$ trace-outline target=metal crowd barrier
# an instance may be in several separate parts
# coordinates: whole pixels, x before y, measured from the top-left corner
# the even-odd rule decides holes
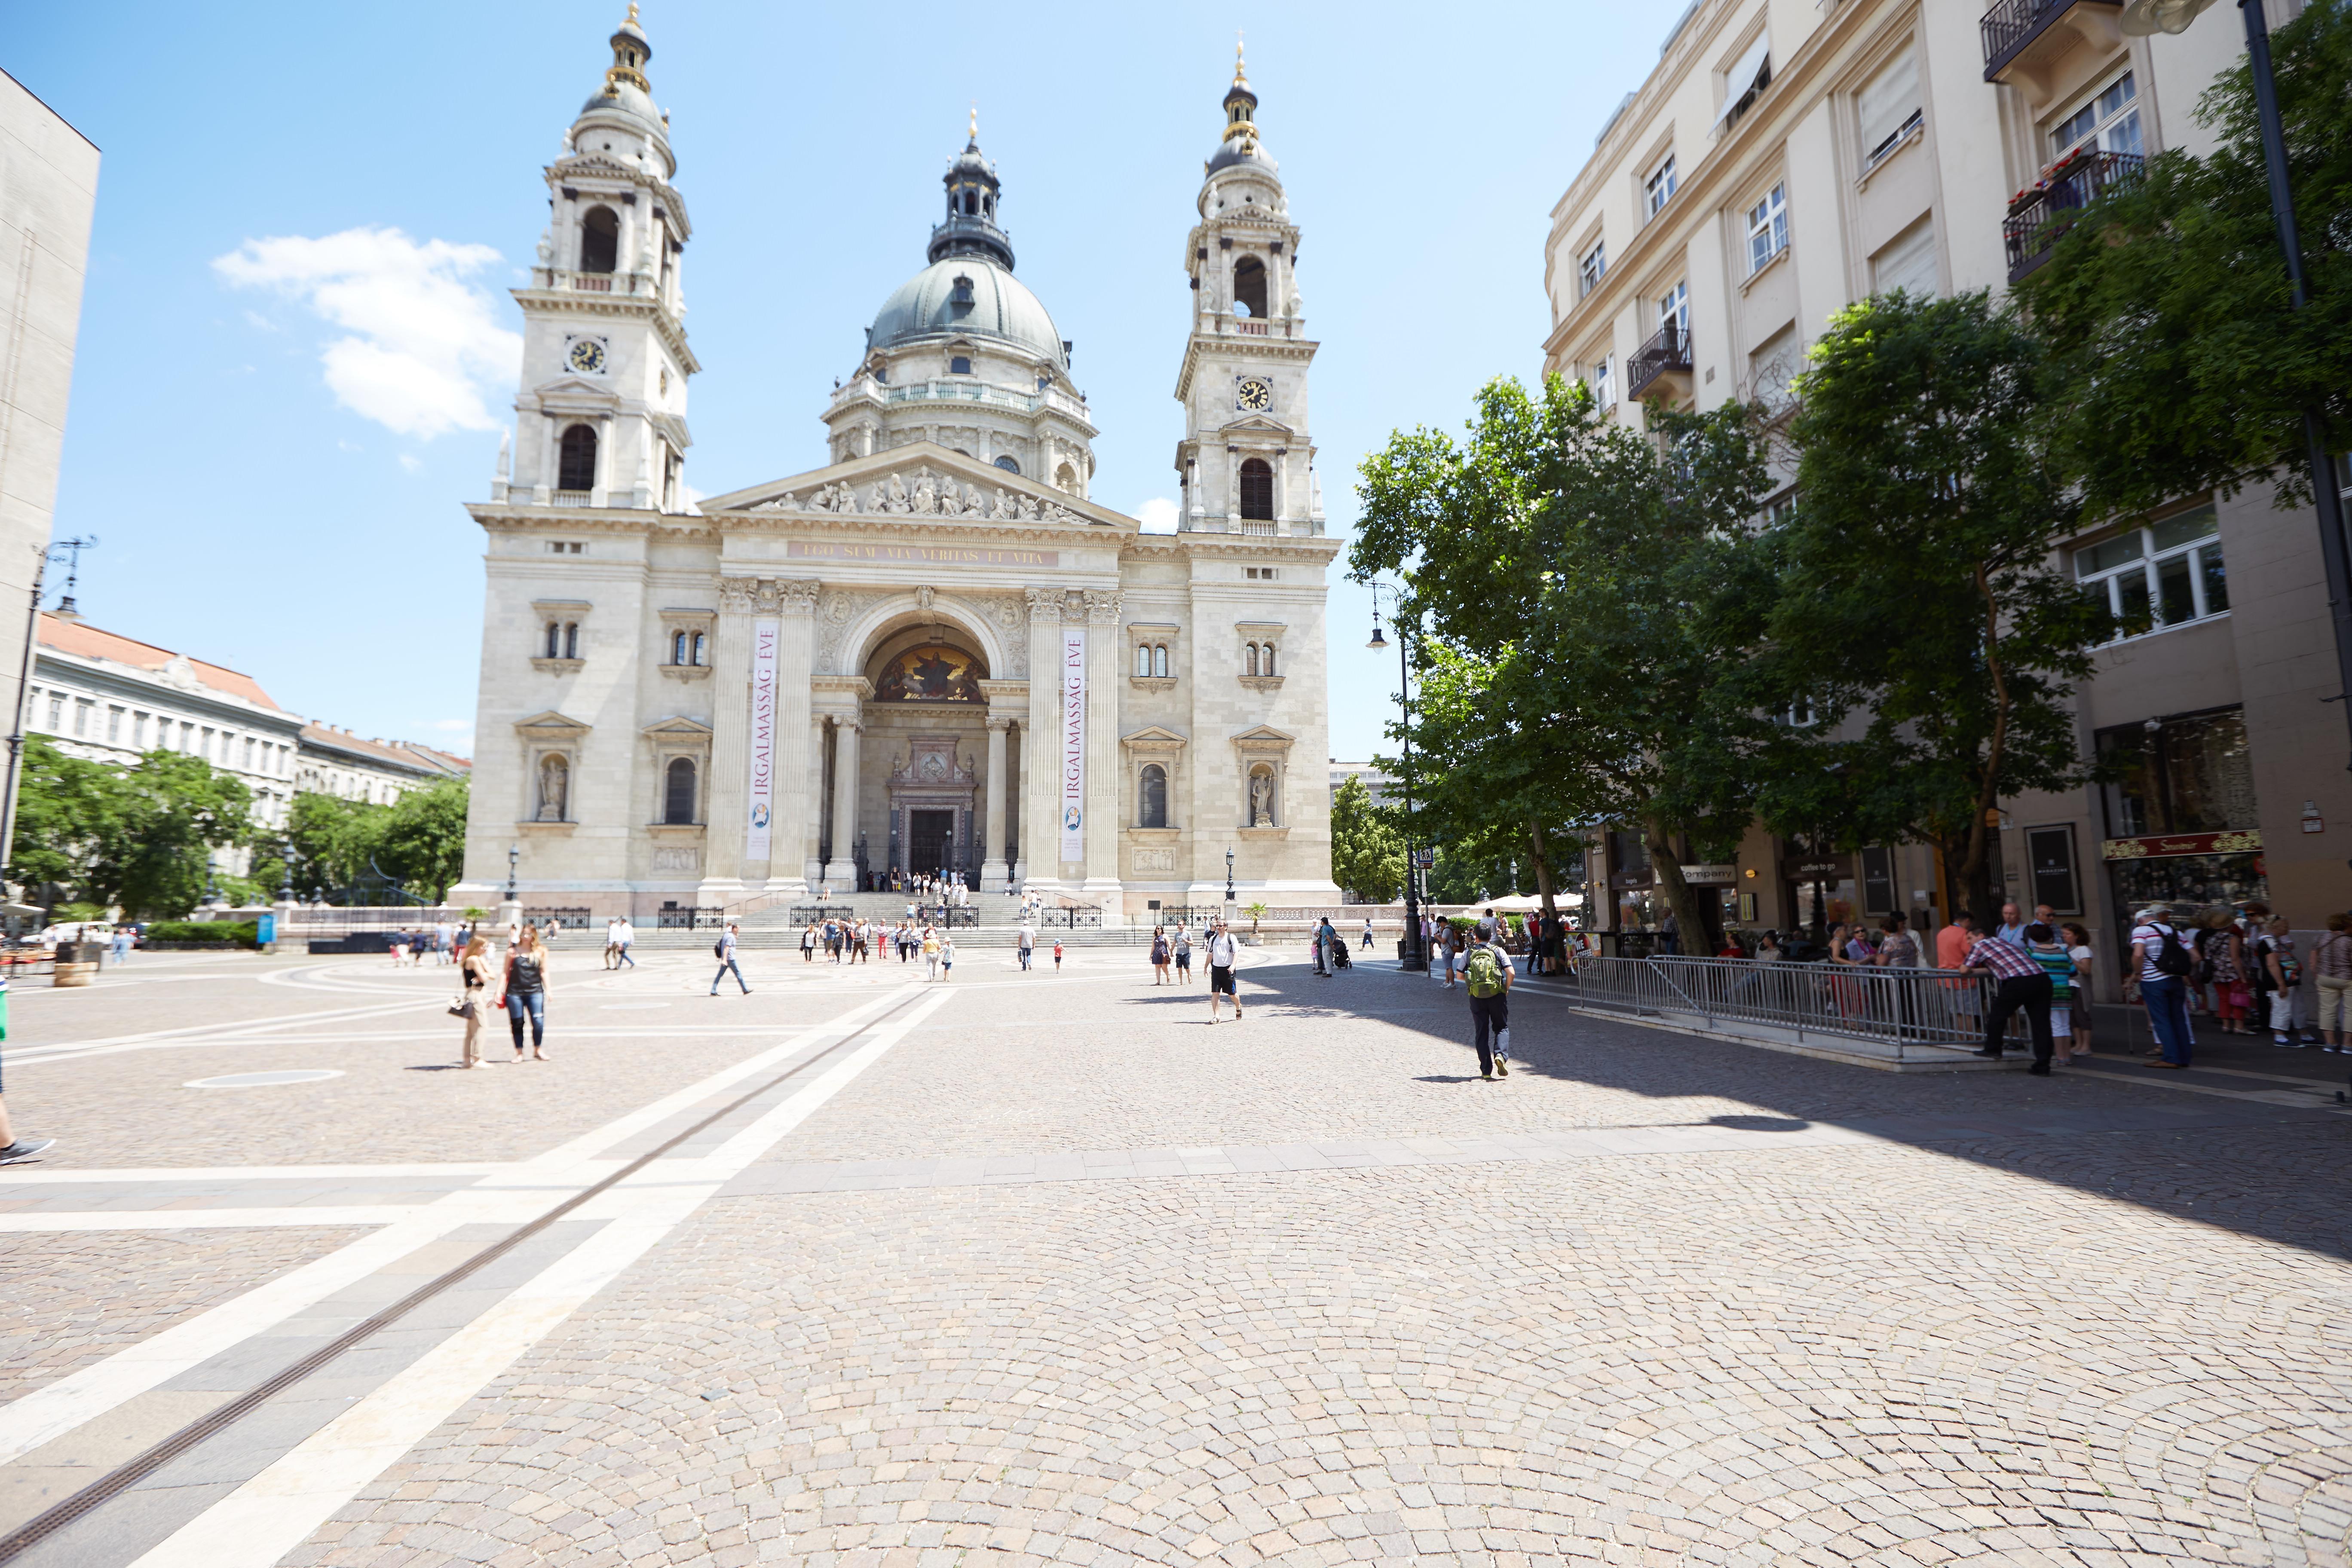
[[[1810,1035],[1958,1049],[1977,1049],[1984,1043],[1983,1020],[1992,994],[1990,978],[1945,971],[1681,957],[1643,958],[1581,956],[1574,963],[1574,981],[1582,1005],[1640,1015],[1695,1016],[1711,1028],[1784,1032],[1800,1040]],[[2022,1036],[2022,1016],[2011,1019],[2008,1035]]]

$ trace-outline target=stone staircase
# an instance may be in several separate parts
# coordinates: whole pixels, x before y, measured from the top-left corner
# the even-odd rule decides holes
[[[971,895],[977,926],[955,926],[950,932],[959,949],[1017,947],[1021,901],[999,893]],[[1150,925],[1129,925],[1122,916],[1106,915],[1104,925],[1071,927],[1052,924],[1049,906],[1046,921],[1036,929],[1037,944],[1047,950],[1057,938],[1069,948],[1148,946],[1152,933]],[[814,907],[814,898],[794,904],[780,904],[756,912],[740,922],[738,945],[746,950],[798,950],[803,927],[793,920],[793,909]],[[909,897],[904,893],[837,893],[824,902],[828,910],[848,910],[862,919],[896,925],[906,916]],[[640,925],[635,946],[640,951],[710,950],[719,934],[712,930],[660,930]],[[603,947],[603,925],[562,931],[556,945],[566,949]]]

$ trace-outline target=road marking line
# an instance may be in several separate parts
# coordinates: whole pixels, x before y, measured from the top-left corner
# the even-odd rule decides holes
[[[828,1037],[852,1033],[898,998],[885,994],[830,1022],[530,1160],[503,1164],[478,1183],[450,1193],[356,1241],[0,1406],[0,1466],[7,1463],[289,1319],[425,1246],[468,1224],[509,1220],[517,1185],[541,1186],[526,1221],[602,1178],[613,1168],[595,1157],[668,1117],[693,1109],[722,1089],[792,1055],[820,1046]]]
[[[268,1180],[317,1180],[489,1175],[509,1169],[507,1162],[478,1162],[444,1163],[191,1167],[117,1167],[81,1169],[0,1168],[0,1189],[23,1184],[76,1184],[85,1183],[153,1183],[158,1184],[194,1182]]]
[[[677,1165],[703,1179],[635,1191],[634,1178],[580,1210],[581,1217],[610,1220],[586,1240],[138,1559],[131,1568],[265,1568],[298,1546],[366,1486],[697,1211],[730,1177],[745,1168],[863,1072],[949,997],[943,993],[930,996],[814,1081],[699,1159],[657,1162],[646,1171],[675,1182]]]
[[[39,1212],[0,1215],[0,1234],[84,1232],[127,1230],[165,1231],[206,1228],[378,1226],[394,1224],[424,1205],[413,1203],[394,1203],[376,1205],[299,1206],[203,1209]]]

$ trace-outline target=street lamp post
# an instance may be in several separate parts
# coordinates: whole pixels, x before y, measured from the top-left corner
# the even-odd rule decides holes
[[[522,918],[519,892],[520,842],[510,845],[509,856],[509,872],[504,898],[497,913],[498,923],[511,930],[520,927]]]
[[[1410,770],[1411,754],[1409,684],[1408,632],[1401,616],[1394,617],[1399,627],[1400,684],[1399,700],[1403,719],[1402,736],[1403,783],[1407,829],[1405,880],[1405,929],[1400,966],[1403,972],[1425,972],[1429,962],[1421,943],[1418,856],[1410,832],[1413,811]],[[1367,647],[1373,651],[1385,651],[1387,643],[1379,616],[1379,595],[1385,584],[1372,583],[1375,624]],[[1393,605],[1400,608],[1402,603],[1395,589],[1388,588]]]
[[[2250,68],[2266,165],[2274,225],[2287,270],[2293,307],[2298,313],[2307,309],[2308,298],[2271,54],[2269,31],[2262,0],[2238,0],[2247,40]],[[2352,727],[2352,548],[2347,548],[2340,494],[2317,415],[2307,407],[2302,414],[2307,459],[2311,468],[2339,676],[2347,727]],[[2182,33],[2213,0],[2129,0],[2121,20],[2122,32],[2136,36]]]
[[[1230,847],[1225,851],[1226,880],[1224,901],[1226,906],[1225,918],[1230,922],[1236,900],[1234,882],[1234,851]]]

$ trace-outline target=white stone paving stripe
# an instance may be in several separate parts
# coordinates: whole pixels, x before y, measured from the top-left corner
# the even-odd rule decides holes
[[[814,1080],[700,1159],[656,1162],[645,1172],[663,1179],[643,1190],[625,1181],[580,1211],[583,1217],[611,1219],[588,1239],[141,1557],[131,1568],[265,1568],[301,1543],[373,1479],[701,1206],[720,1186],[850,1083],[950,996],[936,992]],[[671,1165],[686,1167],[701,1179],[680,1184]]]
[[[5,1465],[289,1319],[448,1233],[471,1223],[507,1219],[518,1202],[514,1186],[537,1185],[526,1221],[611,1172],[596,1156],[670,1116],[695,1108],[722,1088],[836,1036],[850,1034],[904,993],[892,993],[845,1013],[841,1017],[576,1138],[533,1160],[511,1163],[347,1246],[0,1406],[0,1465]]]
[[[383,1205],[149,1210],[89,1211],[0,1215],[0,1235],[10,1234],[253,1227],[382,1226],[393,1224],[413,1214],[421,1205],[392,1203]]]
[[[275,1166],[170,1167],[131,1167],[38,1169],[24,1166],[0,1168],[0,1192],[16,1185],[100,1183],[203,1183],[262,1180],[323,1180],[485,1175],[503,1172],[509,1167],[503,1162],[398,1164],[329,1164]]]

